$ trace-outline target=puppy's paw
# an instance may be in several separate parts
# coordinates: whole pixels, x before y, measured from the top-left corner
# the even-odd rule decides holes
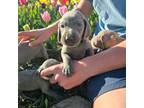
[[[72,75],[72,67],[69,65],[66,66],[65,65],[62,71],[62,74],[69,77],[70,76]]]

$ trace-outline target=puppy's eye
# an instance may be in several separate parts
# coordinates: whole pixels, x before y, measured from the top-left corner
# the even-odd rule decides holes
[[[66,26],[63,24],[61,24],[61,28],[64,28]]]

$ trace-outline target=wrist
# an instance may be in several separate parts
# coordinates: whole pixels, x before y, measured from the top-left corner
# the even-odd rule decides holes
[[[55,27],[56,25],[55,26],[51,26],[51,25],[47,27],[48,31],[47,32],[52,34],[53,33],[57,32],[57,27]]]
[[[61,19],[58,20],[54,23],[50,25],[46,28],[48,32],[48,33],[53,34],[51,33],[56,33],[58,29],[58,24],[60,20]]]
[[[78,61],[79,66],[78,67],[80,73],[80,77],[84,79],[85,80],[86,80],[91,77],[91,75],[89,71],[89,68],[86,62],[80,61]]]

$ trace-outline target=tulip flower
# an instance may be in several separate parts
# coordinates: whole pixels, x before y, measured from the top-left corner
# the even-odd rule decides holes
[[[62,5],[60,6],[64,5],[68,5],[69,4],[69,0],[58,0],[57,3],[57,5]]]
[[[71,0],[71,4],[74,5],[79,3],[81,1],[79,0]]]
[[[78,3],[81,1],[79,0],[74,0]]]
[[[68,9],[66,5],[61,6],[59,8],[59,12],[61,15],[62,17],[68,10]]]
[[[56,6],[57,4],[57,0],[50,0],[50,2],[52,6]]]
[[[30,29],[29,25],[27,24],[26,23],[23,27],[24,31],[29,31]]]
[[[51,20],[51,17],[49,13],[47,12],[49,11],[44,11],[46,12],[41,13],[41,17],[43,20],[43,21],[47,23],[48,22]]]
[[[19,4],[21,5],[25,5],[28,1],[29,0],[19,0]]]
[[[47,5],[48,4],[48,0],[40,0],[38,1],[42,4],[46,4]]]
[[[67,5],[68,1],[69,0],[60,0],[61,5]]]

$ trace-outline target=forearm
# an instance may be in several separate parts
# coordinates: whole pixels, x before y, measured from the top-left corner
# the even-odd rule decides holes
[[[88,57],[80,61],[82,64],[83,62],[84,67],[86,67],[84,71],[86,72],[86,74],[87,78],[100,74],[106,72],[116,69],[118,69],[126,66],[126,44],[125,46],[126,42],[124,41],[119,44],[102,52],[97,54],[93,56]]]
[[[60,20],[61,19],[58,20],[52,24],[45,28],[44,29],[46,34],[48,34],[49,31],[49,34],[52,34],[57,32],[58,28],[58,24]]]
[[[89,16],[91,13],[93,9],[93,7],[90,1],[91,0],[80,0],[80,2],[77,7],[76,10],[78,10],[82,12],[86,17],[90,17]]]
[[[81,11],[87,18],[91,13],[93,9],[91,3],[90,4],[89,0],[81,0],[76,9],[77,10]],[[54,23],[50,25],[46,28],[44,28],[46,32],[44,33],[47,33],[47,31],[52,33],[49,34],[56,33],[58,28],[58,24],[60,20],[61,19],[58,20]],[[49,29],[51,30],[48,30]]]

